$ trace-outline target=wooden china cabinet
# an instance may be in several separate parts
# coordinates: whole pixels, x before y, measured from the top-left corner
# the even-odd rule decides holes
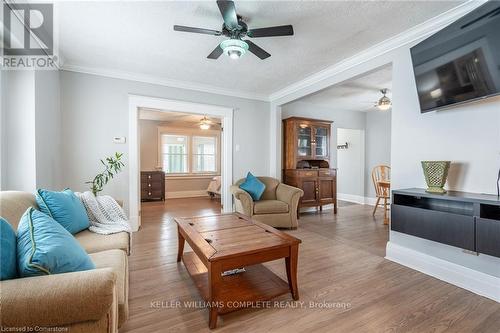
[[[331,127],[332,121],[296,117],[292,117],[283,120],[284,146],[283,162],[284,168],[284,183],[300,188],[305,192],[299,203],[299,207],[318,207],[321,211],[323,205],[334,204],[334,213],[337,214],[336,169],[330,168],[330,143]]]

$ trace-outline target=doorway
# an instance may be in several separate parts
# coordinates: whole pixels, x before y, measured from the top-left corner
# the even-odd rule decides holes
[[[141,224],[141,153],[141,134],[140,119],[141,109],[163,113],[182,113],[188,116],[197,118],[200,126],[202,120],[205,116],[210,119],[218,119],[220,123],[219,153],[220,157],[220,201],[223,212],[232,212],[232,199],[229,188],[232,183],[232,130],[233,112],[232,108],[173,100],[142,96],[129,95],[129,187],[129,212],[131,224],[134,230],[138,230]],[[187,168],[187,170],[196,171],[199,164],[187,162],[190,160],[207,161],[213,159],[209,154],[194,154],[190,157],[180,156],[185,162],[184,164],[171,164],[166,167],[161,158],[157,156],[155,169],[171,168]],[[196,142],[200,143],[200,139],[191,134],[191,141],[187,143],[192,150],[199,146]],[[156,132],[158,143],[163,138],[167,144],[169,137],[162,137],[161,131],[157,130]],[[177,133],[172,133],[176,140],[184,135]],[[155,151],[159,152],[160,143]],[[206,143],[202,137],[202,146]],[[176,154],[179,155],[188,155],[186,150],[186,154]]]
[[[222,121],[220,117],[163,110],[140,108],[139,113],[141,189],[141,211],[145,217],[153,211],[164,216],[175,216],[175,212],[186,207],[195,207],[199,210],[209,209],[220,214],[222,206],[221,199],[222,158],[221,153]],[[150,223],[161,223],[164,219]]]

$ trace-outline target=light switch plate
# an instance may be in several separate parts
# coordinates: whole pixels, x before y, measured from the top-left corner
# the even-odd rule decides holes
[[[122,144],[126,143],[126,137],[114,137],[113,140],[113,142],[118,144]]]

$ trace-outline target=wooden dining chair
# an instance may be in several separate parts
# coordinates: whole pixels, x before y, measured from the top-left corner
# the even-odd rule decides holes
[[[387,212],[389,208],[388,205],[388,201],[390,198],[390,172],[391,168],[386,165],[379,165],[374,167],[372,171],[372,178],[377,198],[377,200],[373,212],[374,217],[379,204],[384,206],[384,224],[388,224],[388,219]],[[383,199],[383,204],[379,202]]]

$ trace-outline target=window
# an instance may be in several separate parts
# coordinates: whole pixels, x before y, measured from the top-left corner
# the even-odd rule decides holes
[[[216,172],[216,137],[192,136],[193,148],[193,163],[192,172],[197,173],[202,172]]]
[[[188,142],[187,144],[188,138],[187,136],[161,134],[161,146],[163,166],[163,170],[167,173],[188,173]]]
[[[218,134],[213,134],[201,135],[195,134],[189,135],[168,133],[159,131],[160,149],[159,154],[161,163],[163,170],[166,174],[213,174],[218,173],[219,169],[218,156]]]

